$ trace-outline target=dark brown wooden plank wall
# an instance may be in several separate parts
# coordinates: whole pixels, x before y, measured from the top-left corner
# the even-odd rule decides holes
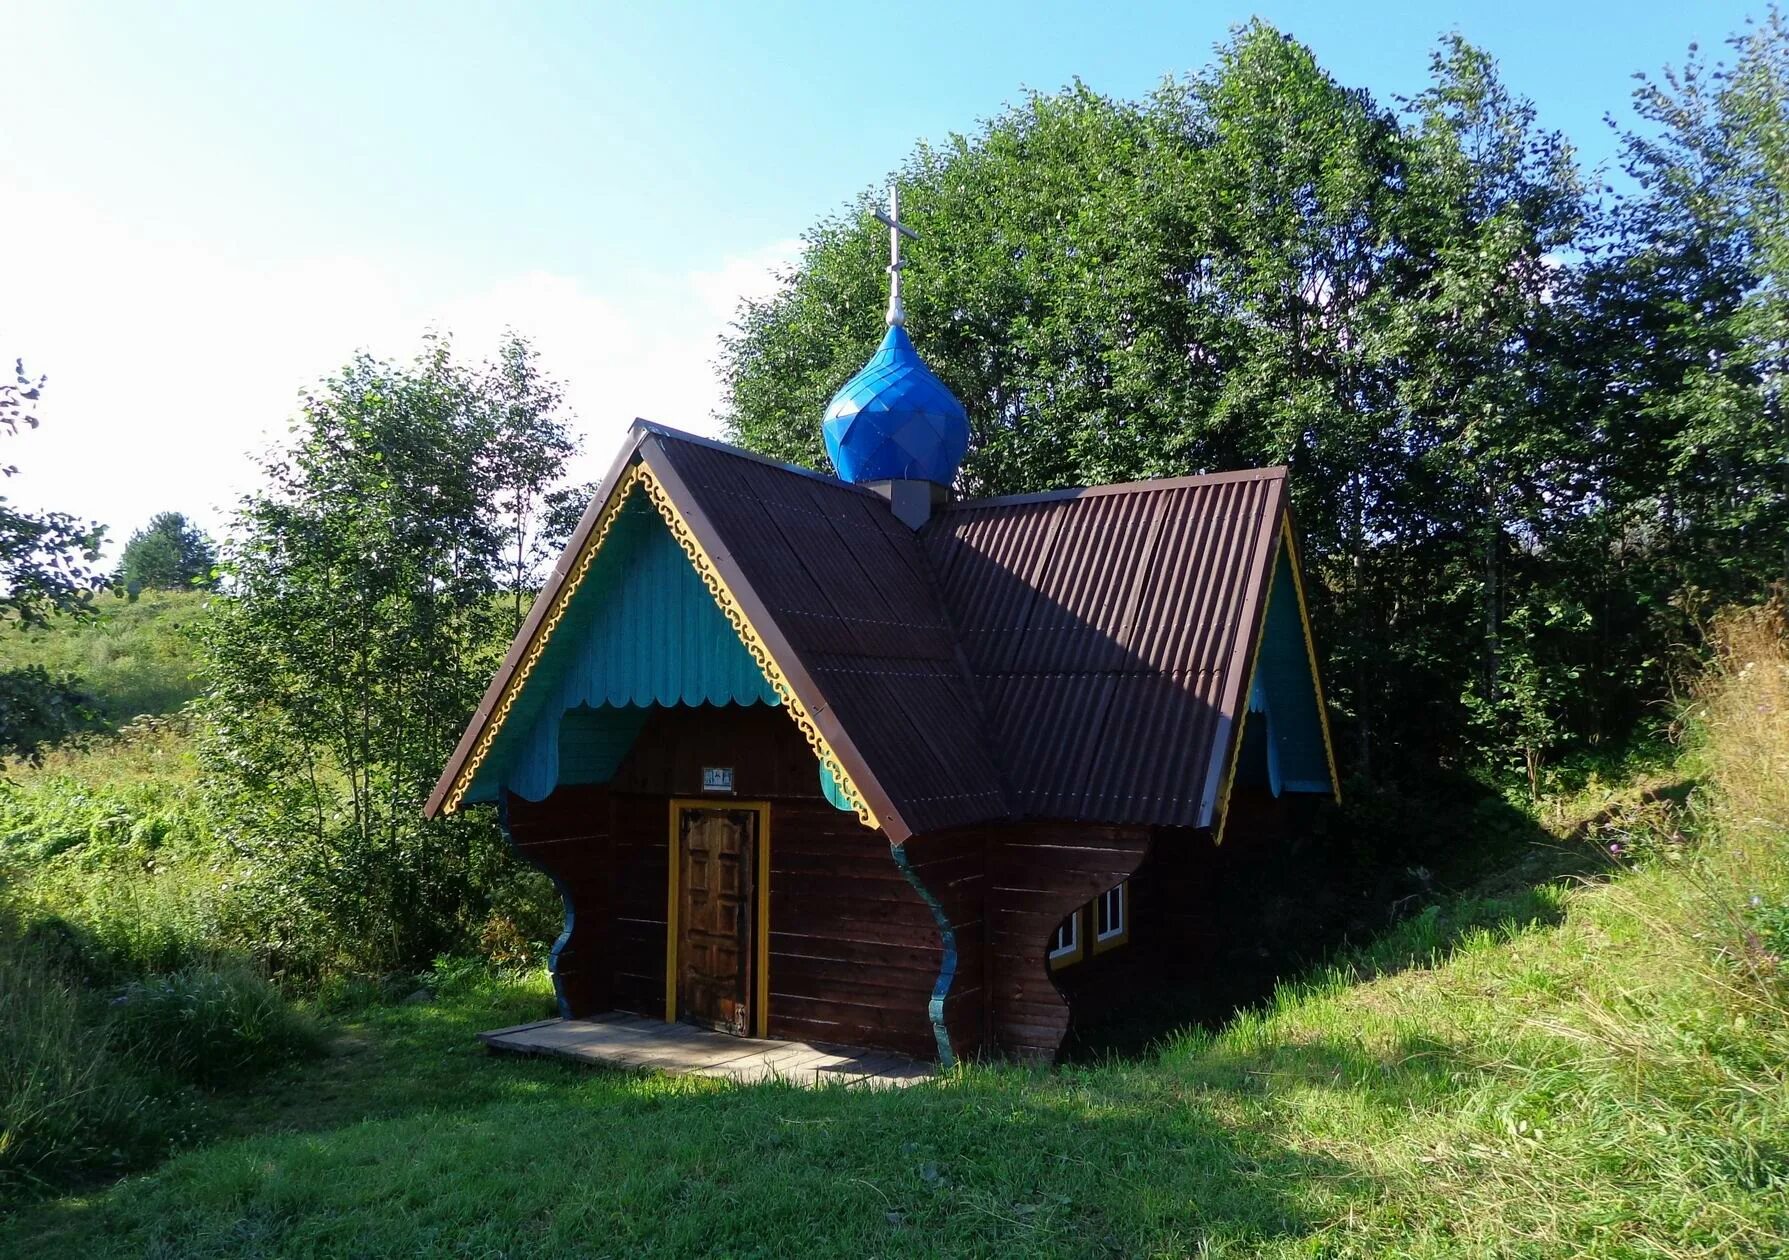
[[[724,801],[726,795],[703,793],[703,767],[726,767],[734,770],[734,798],[745,800],[796,798],[823,801],[817,763],[803,736],[782,706],[679,706],[653,709],[631,749],[608,786],[616,792],[685,797],[715,795]]]
[[[611,867],[614,883],[609,907],[613,922],[609,956],[612,979],[612,1007],[662,1019],[665,1011],[669,837],[669,804],[667,799],[616,793],[612,795],[614,854]]]
[[[664,1013],[668,830],[668,804],[664,800],[616,794],[601,786],[566,786],[538,803],[511,796],[508,800],[508,827],[518,853],[552,877],[572,902],[571,933],[554,960],[553,970],[564,1013],[576,1019],[618,1008],[654,1016]]]
[[[612,853],[609,793],[603,787],[567,786],[536,803],[511,795],[505,801],[505,826],[518,854],[553,878],[572,906],[568,935],[554,957],[553,969],[563,1014],[575,1019],[610,1009],[615,999],[607,960],[612,950],[615,914],[610,863]]]
[[[539,804],[511,798],[510,825],[518,850],[562,881],[576,901],[574,936],[562,953],[558,973],[574,1017],[613,1007],[661,1018],[664,1012],[669,816],[672,799],[770,801],[769,1034],[778,1037],[889,1049],[930,1058],[937,1053],[928,1008],[944,952],[934,914],[898,868],[885,837],[823,800],[814,759],[799,731],[779,707],[656,710],[609,786],[560,789]],[[733,794],[702,793],[702,769],[719,765],[734,770]]]
[[[989,832],[986,898],[991,972],[989,1020],[994,1044],[1007,1055],[1026,1060],[1053,1062],[1069,1024],[1071,1010],[1053,980],[1047,961],[1048,942],[1057,925],[1070,912],[1132,875],[1143,861],[1150,845],[1149,828],[1046,822]]]
[[[983,830],[962,830],[912,838],[903,847],[911,872],[944,912],[956,949],[955,972],[946,995],[944,1017],[952,1052],[960,1061],[972,1060],[990,1049],[986,996],[988,965],[985,915],[988,837]]]
[[[943,954],[934,913],[899,871],[883,834],[863,828],[854,817],[823,802],[773,801],[771,809],[769,1007],[769,1036],[890,1049],[929,1058],[937,1051],[927,1010]]]
[[[892,1049],[929,1058],[938,1052],[929,1006],[945,955],[936,914],[898,867],[883,838],[821,800],[771,799],[770,1036]],[[976,829],[915,838],[904,849],[914,874],[943,910],[956,942],[956,971],[943,1009],[952,1049],[962,1060],[993,1051],[1046,1062],[1055,1056],[1071,1016],[1045,960],[1048,939],[1063,915],[1135,872],[1149,844],[1146,829],[1049,823],[1021,829]],[[574,1018],[613,1007],[658,1017],[664,1004],[669,797],[575,786],[535,804],[511,798],[510,825],[518,850],[558,879],[574,898],[573,934],[560,953],[555,975]]]

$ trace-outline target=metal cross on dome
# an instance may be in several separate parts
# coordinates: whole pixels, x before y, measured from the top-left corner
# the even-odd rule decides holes
[[[901,236],[916,240],[919,234],[899,222],[899,202],[898,183],[890,183],[888,211],[874,211],[874,217],[890,228],[890,243],[891,261],[887,269],[890,276],[890,294],[886,321],[889,326],[904,326],[905,316],[901,293],[901,273],[904,268],[900,250]]]

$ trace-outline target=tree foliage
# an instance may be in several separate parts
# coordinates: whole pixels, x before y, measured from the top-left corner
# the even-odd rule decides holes
[[[492,671],[511,626],[503,599],[538,510],[526,489],[558,478],[564,451],[544,460],[534,439],[557,424],[558,389],[532,370],[533,351],[511,336],[496,364],[472,369],[454,358],[447,340],[432,337],[416,362],[402,366],[361,355],[307,398],[288,443],[264,457],[265,486],[243,499],[224,558],[228,594],[206,628],[213,732],[207,758],[246,848],[275,878],[266,885],[287,901],[296,940],[304,922],[331,923],[338,961],[379,969],[426,962],[439,950],[464,945],[502,880],[513,878],[490,822],[424,821],[422,803]]]
[[[209,539],[180,512],[162,512],[155,515],[148,525],[134,532],[123,550],[115,581],[133,592],[148,589],[184,589],[215,584],[216,551]]]
[[[26,511],[0,495],[0,634],[44,626],[55,616],[82,617],[92,613],[92,596],[105,584],[95,570],[104,529],[63,513]],[[42,747],[78,728],[87,718],[87,698],[70,678],[53,675],[40,666],[0,669],[0,756],[35,757]],[[15,361],[12,383],[0,382],[0,431],[11,437],[40,423],[35,411],[46,380],[29,376],[22,361]],[[6,464],[0,472],[10,479],[18,469]]]
[[[1657,575],[1650,594],[1656,600],[1692,589],[1701,597],[1723,600],[1753,596],[1764,582],[1789,574],[1789,437],[1782,399],[1782,376],[1789,347],[1789,28],[1774,8],[1765,19],[1730,41],[1733,63],[1723,68],[1696,49],[1682,68],[1643,82],[1634,99],[1642,128],[1626,137],[1626,166],[1639,191],[1614,208],[1611,225],[1616,248],[1590,272],[1601,323],[1611,331],[1608,422],[1617,452],[1611,467],[1626,542]]]
[[[1389,106],[1335,81],[1304,46],[1259,21],[1237,29],[1210,68],[1127,103],[1080,86],[1032,96],[971,135],[916,149],[900,170],[904,214],[921,232],[905,285],[910,328],[923,355],[969,407],[974,435],[958,489],[983,495],[1265,464],[1288,464],[1335,704],[1353,769],[1378,775],[1489,758],[1537,772],[1560,747],[1623,734],[1662,683],[1672,599],[1721,573],[1723,594],[1752,593],[1783,566],[1784,445],[1776,395],[1780,352],[1785,45],[1776,15],[1735,44],[1739,61],[1712,91],[1698,69],[1638,96],[1648,138],[1628,142],[1639,196],[1613,211],[1587,190],[1570,145],[1502,84],[1492,57],[1454,35],[1439,42],[1424,91]],[[744,305],[723,350],[732,437],[781,457],[824,467],[817,420],[830,394],[860,366],[879,332],[885,246],[873,189],[808,231],[800,263],[771,297]]]
[[[569,430],[562,386],[541,370],[538,353],[526,340],[512,333],[504,338],[497,361],[488,376],[489,405],[498,411],[487,459],[499,517],[509,548],[504,582],[512,607],[511,632],[519,628],[540,567],[556,557],[576,523],[576,510],[566,524],[566,488],[559,486],[567,461],[578,448]]]
[[[0,496],[0,625],[40,626],[56,615],[82,616],[90,612],[93,595],[105,585],[94,569],[104,533],[103,527],[58,512],[33,512],[14,505],[6,496]],[[39,423],[35,410],[46,381],[28,376],[21,361],[15,363],[14,383],[0,383],[0,432],[14,437],[22,426],[35,429]],[[9,478],[17,474],[17,468],[6,464],[0,472]]]

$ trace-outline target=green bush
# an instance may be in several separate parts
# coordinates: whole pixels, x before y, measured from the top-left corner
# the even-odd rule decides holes
[[[238,957],[286,983],[316,984],[330,975],[414,970],[393,959],[392,938],[405,934],[403,924],[366,902],[436,904],[429,891],[456,879],[459,889],[425,925],[438,953],[479,954],[502,966],[538,964],[559,927],[563,909],[549,880],[513,858],[488,819],[460,825],[461,845],[447,869],[418,870],[381,851],[346,843],[327,859],[367,895],[357,900],[315,874],[321,856],[292,843],[274,859],[254,861],[240,851],[239,824],[211,794],[196,765],[190,722],[137,722],[120,734],[52,751],[41,766],[16,768],[14,780],[0,783],[0,900],[15,904],[26,923],[58,922],[59,949],[79,955],[82,974],[92,983],[122,983],[144,975],[174,972],[218,956]]]
[[[115,1005],[112,1029],[116,1046],[140,1061],[194,1081],[213,1083],[264,1069],[278,1063],[315,1052],[321,1042],[315,1026],[291,1006],[275,986],[242,965],[225,965],[215,967],[195,966],[130,984]]]
[[[44,748],[94,726],[98,718],[92,707],[92,700],[72,676],[52,674],[41,665],[0,668],[0,754],[30,759],[40,756]]]

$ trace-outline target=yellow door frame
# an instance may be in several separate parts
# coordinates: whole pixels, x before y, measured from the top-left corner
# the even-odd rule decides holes
[[[770,834],[770,807],[768,802],[699,798],[671,798],[669,810],[665,1022],[675,1022],[678,1017],[678,936],[680,901],[680,862],[681,814],[697,810],[751,811],[758,815],[756,842],[753,940],[755,981],[752,996],[753,1035],[761,1039],[768,1035],[768,1002]]]

